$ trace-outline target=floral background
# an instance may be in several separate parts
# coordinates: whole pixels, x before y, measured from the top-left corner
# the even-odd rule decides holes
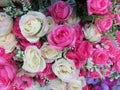
[[[120,90],[120,28],[120,0],[1,0],[0,3],[0,89],[3,90]]]

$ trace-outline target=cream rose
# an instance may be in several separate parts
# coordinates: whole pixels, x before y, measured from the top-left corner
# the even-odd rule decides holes
[[[13,22],[12,18],[5,13],[4,12],[0,12],[0,37],[5,35],[11,32],[13,24]]]
[[[84,77],[78,77],[77,79],[72,81],[73,82],[68,83],[68,90],[82,90],[82,88],[86,86],[86,81]]]
[[[54,80],[49,81],[47,86],[48,90],[67,90],[67,88],[66,83],[58,79],[54,79]]]
[[[66,82],[70,82],[74,79],[75,79],[77,74],[76,73],[76,69],[74,63],[72,61],[64,59],[63,57],[62,59],[56,60],[54,64],[52,65],[52,69],[56,76],[62,80],[62,81]]]
[[[48,33],[52,31],[53,29],[57,24],[56,24],[51,16],[48,16],[47,19],[49,29],[48,27]]]
[[[26,90],[42,90],[41,87],[38,82],[34,82],[35,83],[31,86],[24,89]]]
[[[12,52],[14,50],[17,43],[17,40],[16,40],[14,35],[11,33],[8,34],[1,37],[0,38],[0,47],[3,47],[5,49],[6,53]]]
[[[45,59],[46,63],[48,63],[52,62],[56,59],[60,57],[61,57],[62,52],[59,50],[57,50],[51,47],[48,43],[44,43],[40,50],[41,52],[42,57]]]
[[[40,37],[44,36],[48,31],[48,25],[45,15],[40,12],[34,11],[29,11],[29,12],[21,17],[19,24],[22,35],[26,38],[29,42],[34,43],[38,41]]]
[[[86,24],[83,30],[84,30],[84,32],[85,38],[92,42],[95,42],[100,40],[101,38],[101,34],[100,33],[94,25],[90,24],[91,25],[87,24]]]
[[[46,66],[45,60],[41,57],[41,54],[39,50],[36,46],[28,46],[25,51],[25,54],[23,58],[24,63],[23,64],[22,68],[27,71],[33,73],[39,72],[44,70]]]

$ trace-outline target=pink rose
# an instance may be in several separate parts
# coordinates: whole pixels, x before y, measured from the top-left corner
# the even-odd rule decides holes
[[[51,66],[52,68],[52,64],[51,63],[47,63],[46,67],[43,72],[39,72],[37,75],[37,80],[40,84],[45,85],[46,84],[46,80],[52,80],[56,78],[56,76],[53,72]]]
[[[32,45],[34,45],[38,47],[39,49],[41,46],[41,42],[39,41],[35,43],[31,43],[25,39],[21,33],[20,26],[19,28],[19,23],[20,17],[19,18],[18,16],[14,22],[13,28],[13,32],[16,37],[18,40],[18,41],[17,45],[24,50],[25,50],[27,46]]]
[[[52,31],[52,32],[49,33],[47,37],[48,43],[54,48],[61,50],[71,46],[75,45],[76,38],[76,34],[74,29],[73,28],[66,25],[59,25],[55,27]]]
[[[14,66],[11,62],[10,64],[7,60],[4,59],[6,58],[0,57],[0,89],[3,90],[8,90],[8,89],[11,85],[13,80],[16,75],[17,71],[17,68],[15,67]]]
[[[120,72],[120,60],[118,60],[117,62],[116,60],[115,67],[116,70],[119,74]]]
[[[120,14],[116,14],[116,21],[120,26]]]
[[[32,78],[26,75],[24,75],[20,77],[16,77],[13,82],[13,84],[14,90],[26,90],[24,89],[33,85],[33,83],[34,83]]]
[[[100,33],[103,33],[110,29],[112,27],[113,23],[112,17],[114,16],[111,15],[107,15],[102,18],[96,18],[95,20],[95,24],[97,28]]]
[[[120,44],[120,31],[116,31],[116,38],[117,42],[119,42]]]
[[[69,5],[63,1],[57,1],[57,2],[53,4],[49,7],[49,11],[51,15],[55,22],[63,22],[69,19],[70,16],[72,12],[72,10],[70,6],[71,5]]]
[[[94,70],[95,71],[89,72],[88,73],[88,77],[95,78],[93,79],[97,78],[101,78],[98,72]]]
[[[105,65],[107,62],[109,58],[108,57],[109,55],[108,54],[104,49],[100,48],[99,49],[95,49],[92,55],[93,61],[94,63],[99,65],[102,66],[100,65]]]
[[[116,53],[117,49],[114,42],[108,39],[109,40],[105,39],[107,40],[103,39],[105,40],[101,40],[102,44],[101,42],[102,47],[106,50],[111,58],[113,58]]]
[[[76,52],[77,51],[73,50],[74,51],[70,50],[66,53],[66,57],[74,62],[74,63],[77,69],[78,68],[79,69],[80,68],[85,64],[85,60],[84,60],[80,58],[79,57],[76,53]]]
[[[78,24],[74,24],[76,25],[73,25],[74,30],[75,29],[77,39],[76,37],[76,44],[75,42],[76,46],[76,47],[82,42],[84,37],[84,32],[83,34],[82,27]]]
[[[110,8],[111,2],[110,0],[87,0],[87,4],[88,12],[89,15],[94,14],[104,14],[108,13]]]
[[[93,50],[93,47],[91,43],[87,41],[83,41],[79,46],[77,50],[77,53],[80,58],[85,60],[85,59],[89,58],[92,54]]]

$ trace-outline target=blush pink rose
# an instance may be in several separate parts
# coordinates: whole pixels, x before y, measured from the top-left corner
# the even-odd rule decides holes
[[[48,84],[46,82],[46,80],[52,80],[56,78],[56,76],[53,72],[51,66],[52,68],[52,64],[51,63],[47,63],[46,67],[43,72],[39,72],[37,75],[37,80],[40,84],[44,85]]]
[[[107,31],[112,27],[113,23],[112,17],[114,16],[111,15],[107,15],[102,18],[96,18],[95,21],[95,25],[100,33],[103,33]]]
[[[21,33],[20,26],[19,28],[19,23],[20,17],[17,17],[15,21],[14,22],[13,28],[13,32],[16,37],[18,41],[17,45],[24,50],[25,50],[27,46],[32,45],[34,45],[38,47],[39,49],[41,46],[41,42],[39,41],[35,43],[31,43],[25,39]]]
[[[110,0],[87,0],[87,4],[88,12],[89,15],[94,14],[104,14],[108,13],[110,8],[111,2]]]
[[[73,28],[66,25],[59,25],[55,27],[52,31],[52,32],[49,33],[47,37],[48,42],[52,47],[57,49],[62,50],[71,46],[75,45],[76,38],[76,34],[74,29]]]
[[[92,55],[93,49],[93,48],[92,44],[88,41],[83,41],[79,46],[77,50],[77,53],[80,58],[84,60],[88,58]]]
[[[34,82],[32,78],[26,75],[22,75],[24,76],[18,77],[16,75],[16,77],[13,82],[13,87],[14,89],[12,90],[25,90],[25,88],[32,86]]]
[[[75,65],[77,69],[79,69],[85,64],[85,60],[84,60],[80,58],[79,57],[76,53],[77,52],[73,50],[69,50],[66,54],[66,57],[74,62]]]
[[[92,55],[93,61],[94,63],[100,65],[101,66],[106,64],[109,58],[109,56],[106,50],[105,50],[101,48],[97,49],[95,49]]]
[[[69,5],[63,1],[57,1],[57,2],[53,4],[49,7],[49,11],[51,15],[55,22],[63,22],[68,20],[72,12],[72,10],[70,6],[71,5]]]
[[[120,26],[120,14],[116,14],[116,21]]]

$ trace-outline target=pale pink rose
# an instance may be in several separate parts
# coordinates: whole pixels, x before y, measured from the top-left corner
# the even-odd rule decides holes
[[[32,78],[26,75],[24,75],[20,77],[16,77],[13,82],[13,87],[14,89],[12,90],[25,90],[25,88],[32,86],[34,82]]]
[[[112,4],[110,0],[87,0],[87,4],[88,12],[89,15],[94,14],[105,14],[109,12],[110,6]]]
[[[79,46],[77,50],[77,53],[80,58],[85,60],[85,59],[89,58],[92,54],[93,50],[93,48],[92,44],[88,41],[83,41]]]
[[[100,65],[101,66],[107,64],[108,58],[109,60],[109,56],[107,52],[107,51],[101,48],[97,49],[95,49],[92,55],[93,61],[94,63]]]
[[[72,10],[70,6],[71,5],[69,5],[63,1],[57,1],[57,2],[53,4],[49,7],[49,11],[51,15],[55,22],[63,22],[68,20],[72,12]]]
[[[101,77],[98,72],[94,70],[95,71],[89,72],[88,73],[88,77],[95,78],[101,78]]]
[[[116,14],[116,21],[120,26],[120,14]]]
[[[52,80],[56,78],[56,75],[53,73],[52,68],[52,64],[51,63],[47,63],[46,67],[43,72],[39,72],[37,75],[37,77],[36,77],[38,82],[43,85],[47,84],[46,81],[47,80]]]
[[[113,24],[113,20],[112,17],[115,17],[109,14],[101,18],[96,18],[95,20],[95,24],[97,28],[100,33],[103,33],[107,31],[111,28]]]
[[[25,39],[21,33],[20,26],[19,28],[19,23],[20,17],[17,17],[14,22],[13,28],[13,32],[16,37],[18,40],[18,41],[17,45],[24,50],[25,50],[27,46],[34,45],[38,47],[39,49],[41,46],[41,42],[39,41],[35,43],[31,43]]]
[[[85,64],[85,60],[84,60],[80,58],[79,57],[76,52],[75,50],[69,50],[68,52],[67,50],[66,56],[67,58],[73,61],[77,69],[78,68],[79,69],[80,68]]]
[[[49,33],[47,37],[48,42],[52,47],[57,49],[62,50],[71,46],[75,45],[76,38],[76,34],[74,29],[73,28],[66,25],[59,25],[55,27],[52,31],[52,32]]]

